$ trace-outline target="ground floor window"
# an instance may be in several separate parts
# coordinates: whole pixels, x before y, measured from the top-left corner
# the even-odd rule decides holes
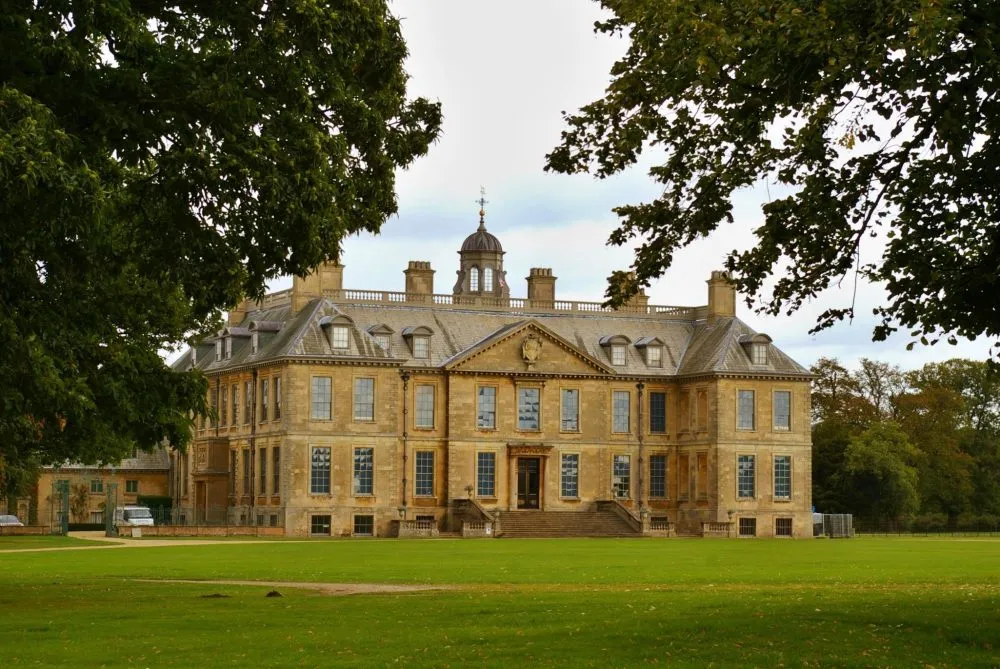
[[[775,536],[792,537],[792,518],[777,518],[775,521]]]
[[[104,524],[104,513],[101,511],[90,512],[90,524]]]
[[[577,498],[579,494],[579,454],[562,454],[561,459],[561,496],[568,498]]]
[[[615,498],[628,498],[630,495],[630,455],[615,455],[613,458],[613,468],[612,491]]]
[[[495,452],[477,453],[477,496],[482,497],[491,498],[495,497]]]
[[[278,525],[278,515],[274,514],[273,514],[271,515],[270,516],[270,521],[269,523],[271,527],[277,527]]]
[[[744,537],[752,537],[756,536],[756,518],[739,518],[739,536]]]
[[[310,533],[313,535],[331,535],[331,515],[313,515],[311,518],[311,528]]]
[[[264,515],[262,514],[257,514],[256,521],[256,525],[259,526],[264,526]]]
[[[356,536],[374,536],[374,515],[354,515],[354,527],[353,534]]]
[[[424,523],[435,524],[436,520],[434,515],[417,515],[415,519],[418,523]]]
[[[126,480],[126,494],[137,494],[139,491],[139,480]]]
[[[649,496],[653,498],[667,498],[667,464],[665,455],[654,455],[650,457],[650,479]]]

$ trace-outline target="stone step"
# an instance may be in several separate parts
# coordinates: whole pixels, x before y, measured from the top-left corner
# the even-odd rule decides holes
[[[501,518],[501,537],[632,537],[639,536],[626,521],[612,512],[607,511],[595,512],[558,512],[523,511],[502,513]]]

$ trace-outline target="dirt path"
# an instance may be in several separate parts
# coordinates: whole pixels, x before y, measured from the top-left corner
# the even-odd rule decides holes
[[[286,588],[307,589],[317,591],[325,595],[336,596],[345,596],[359,594],[376,594],[399,593],[454,589],[454,586],[442,585],[411,585],[360,583],[330,583],[274,581],[228,580],[162,579],[130,579],[137,582],[169,584],[181,584],[253,586],[264,587],[275,589]]]

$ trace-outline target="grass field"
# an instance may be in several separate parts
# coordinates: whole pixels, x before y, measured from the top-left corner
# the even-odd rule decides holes
[[[451,667],[594,666],[883,666],[984,667],[1000,665],[1000,541],[993,539],[866,539],[847,541],[606,540],[355,541],[174,546],[0,554],[0,662],[1,666],[212,667],[428,666]],[[329,596],[310,590],[280,587],[282,598],[264,598],[270,587],[139,582],[143,578],[375,583],[449,585],[450,589],[400,594]]]

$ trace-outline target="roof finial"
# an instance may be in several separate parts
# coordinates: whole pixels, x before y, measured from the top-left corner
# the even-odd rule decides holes
[[[480,199],[476,201],[480,206],[479,217],[480,215],[480,222],[478,230],[481,231],[486,231],[484,218],[485,216],[485,206],[488,202],[485,198],[485,187],[481,185],[480,192],[481,190],[481,195]]]

